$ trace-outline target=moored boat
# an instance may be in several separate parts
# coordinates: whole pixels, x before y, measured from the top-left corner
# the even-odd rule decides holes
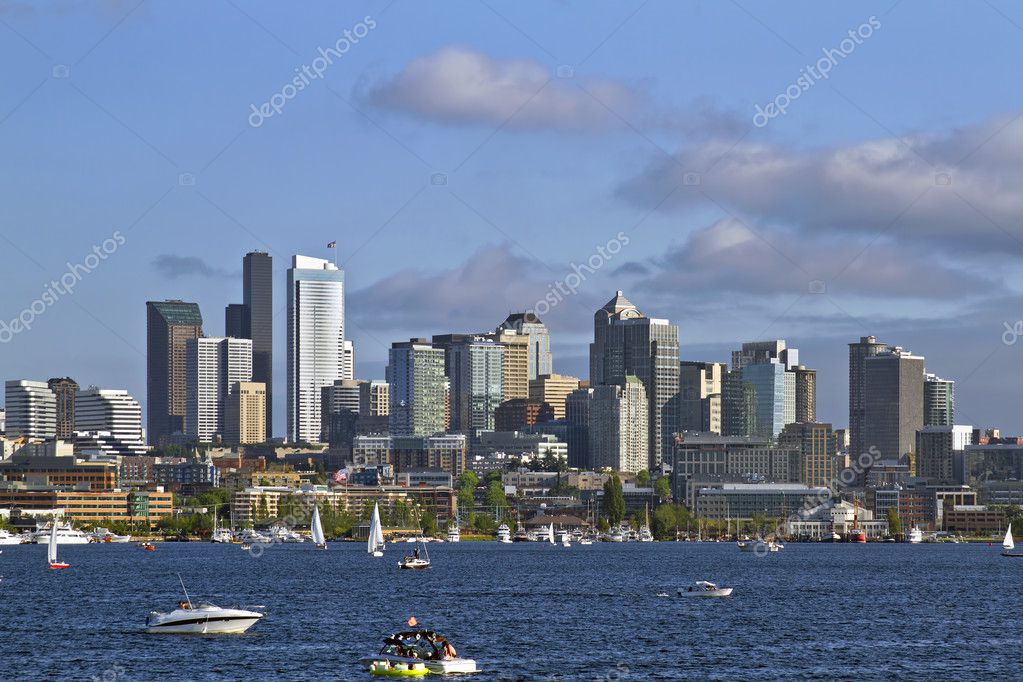
[[[88,535],[81,531],[73,528],[70,524],[58,524],[55,520],[49,524],[45,525],[37,525],[37,530],[32,536],[35,544],[47,544],[50,542],[51,530],[56,527],[56,544],[88,544],[90,540]]]
[[[914,544],[918,544],[922,542],[923,538],[923,533],[919,528],[914,526],[911,530],[908,536],[908,542]]]
[[[512,542],[510,529],[508,525],[502,523],[497,530],[496,539],[498,543],[508,544]]]

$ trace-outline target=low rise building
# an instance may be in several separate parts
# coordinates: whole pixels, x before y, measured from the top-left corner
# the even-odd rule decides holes
[[[16,486],[12,486],[0,491],[0,506],[21,509],[62,509],[64,518],[80,522],[120,521],[135,524],[141,524],[148,528],[153,528],[161,518],[173,514],[173,494],[158,489],[154,491],[132,491],[110,490],[96,491],[74,490],[61,490],[39,491]]]

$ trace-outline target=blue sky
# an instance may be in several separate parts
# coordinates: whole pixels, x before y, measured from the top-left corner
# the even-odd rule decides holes
[[[958,381],[958,421],[1021,432],[1018,380],[1023,344],[1003,344],[1003,333],[1023,317],[1018,260],[1023,247],[1023,201],[1019,197],[1023,152],[1023,94],[1015,84],[1023,43],[1023,10],[1011,3],[891,2],[819,6],[808,2],[416,2],[314,3],[0,0],[0,192],[1,321],[16,319],[57,279],[99,247],[104,257],[73,288],[31,314],[31,328],[0,339],[0,376],[38,378],[70,374],[84,384],[124,388],[145,399],[145,300],[174,297],[200,302],[209,334],[223,333],[223,306],[240,300],[241,255],[253,248],[271,251],[278,271],[277,370],[283,409],[284,270],[292,253],[326,256],[325,243],[336,239],[348,278],[348,327],[357,345],[359,378],[381,378],[388,343],[408,336],[491,329],[511,311],[529,307],[621,232],[629,241],[543,317],[552,329],[556,371],[584,375],[592,311],[620,288],[646,313],[678,322],[684,359],[724,360],[741,340],[785,337],[819,373],[819,417],[846,425],[846,344],[868,333],[926,356],[929,370]],[[354,41],[256,127],[249,116],[347,33]],[[862,37],[834,60],[826,79],[797,80],[829,50],[841,50],[850,30]],[[793,85],[799,91],[784,113],[755,126],[753,115]],[[117,232],[124,240],[109,255],[101,246]]]

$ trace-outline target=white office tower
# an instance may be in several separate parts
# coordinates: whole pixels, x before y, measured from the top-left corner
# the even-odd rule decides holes
[[[229,337],[202,337],[187,340],[186,345],[186,372],[187,400],[185,424],[185,434],[202,442],[211,442],[215,435],[224,435],[226,427],[226,408],[227,398],[238,382],[250,382],[252,377],[252,340]]]
[[[296,255],[287,273],[287,288],[288,436],[291,441],[318,442],[321,434],[321,390],[344,378],[345,354],[344,323],[344,274],[334,264],[326,260]],[[354,351],[351,357],[354,364]]]
[[[350,380],[354,380],[355,374],[355,351],[353,342],[350,340],[345,340],[343,346],[342,366],[341,371],[342,374],[341,379]]]
[[[8,438],[16,438],[23,437],[37,439],[55,438],[56,433],[56,397],[46,382],[23,380],[10,380],[5,383],[6,433]]]
[[[127,391],[92,387],[77,392],[75,398],[75,454],[125,456],[145,454],[146,449],[140,404]]]

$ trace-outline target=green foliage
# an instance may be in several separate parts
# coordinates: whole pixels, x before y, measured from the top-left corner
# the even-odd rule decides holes
[[[1016,531],[1023,530],[1023,510],[1017,505],[1009,505],[1003,508],[1007,523],[1011,523],[1016,527]]]
[[[598,519],[597,526],[598,530],[602,532],[606,532],[610,529],[610,525],[605,518],[602,517]]]
[[[894,537],[895,536],[902,536],[902,525],[896,507],[889,507],[886,513],[889,529],[889,534]]]
[[[616,526],[620,525],[625,515],[625,504],[621,480],[616,473],[612,473],[609,479],[604,485],[603,489],[602,510],[604,515],[609,521],[612,526]]]
[[[636,475],[635,483],[637,487],[647,487],[650,485],[651,477],[650,472],[646,470],[640,470]]]
[[[572,486],[565,482],[561,482],[549,489],[548,493],[550,496],[561,497],[573,497],[578,499],[581,495],[580,489],[576,486]]]
[[[486,497],[486,505],[493,507],[503,507],[507,506],[507,498],[504,492],[503,486],[499,480],[495,481],[491,481],[488,487]]]
[[[659,540],[673,539],[679,526],[679,511],[674,504],[661,504],[655,510],[652,519],[652,532],[655,538]]]
[[[472,511],[475,506],[475,497],[474,493],[475,489],[479,483],[478,477],[471,470],[465,470],[459,479],[458,508],[463,517],[467,517],[466,520],[471,524]]]
[[[672,499],[672,494],[670,481],[670,477],[666,476],[660,476],[654,483],[654,490],[658,497],[662,501],[668,501]]]
[[[475,514],[472,523],[472,528],[483,534],[487,534],[496,532],[498,523],[491,516],[484,514]]]
[[[428,537],[433,536],[437,533],[438,527],[437,516],[435,512],[432,508],[428,508],[422,516],[421,524],[421,528],[424,536]]]

